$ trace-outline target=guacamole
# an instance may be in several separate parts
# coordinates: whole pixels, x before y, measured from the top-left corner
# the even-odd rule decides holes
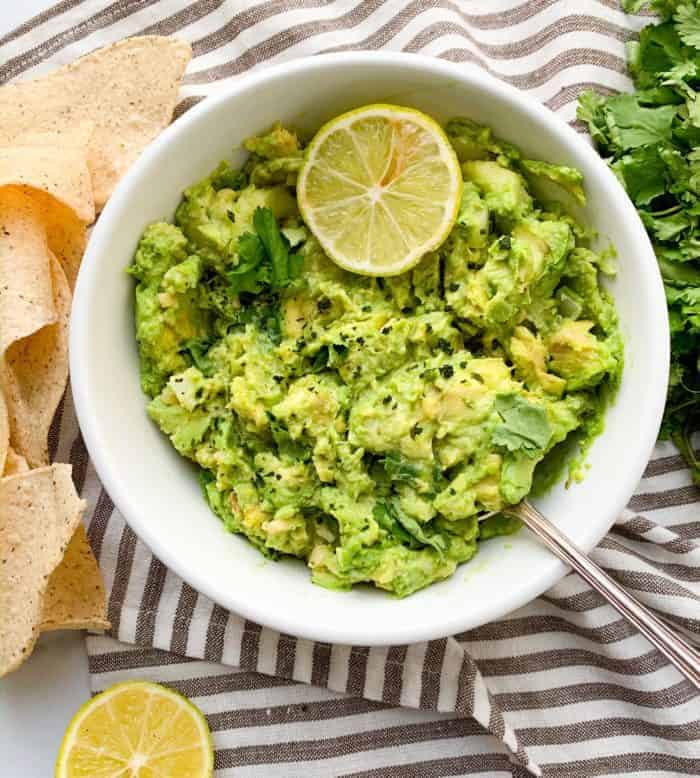
[[[306,560],[313,582],[340,591],[365,581],[401,597],[448,576],[476,553],[480,540],[516,530],[518,523],[499,515],[479,522],[479,516],[518,502],[533,490],[533,481],[549,482],[563,474],[564,453],[576,443],[582,451],[601,429],[605,406],[618,384],[624,351],[612,300],[600,283],[600,275],[614,271],[611,255],[590,250],[588,233],[557,204],[538,198],[542,182],[567,190],[565,197],[584,198],[577,170],[523,158],[518,150],[467,119],[454,119],[445,128],[462,166],[464,184],[459,217],[447,241],[410,271],[390,278],[372,278],[346,272],[329,260],[298,215],[295,179],[304,162],[303,144],[295,133],[280,126],[245,143],[250,157],[239,171],[223,161],[209,177],[187,189],[171,223],[158,222],[145,229],[129,271],[135,278],[136,335],[140,352],[142,389],[149,398],[148,413],[180,454],[196,463],[204,496],[227,530],[245,535],[267,558],[291,555]]]

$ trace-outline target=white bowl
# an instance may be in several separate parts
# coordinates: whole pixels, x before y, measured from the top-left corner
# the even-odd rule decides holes
[[[492,127],[498,135],[521,146],[532,157],[575,166],[584,173],[589,203],[581,217],[618,248],[620,270],[612,285],[626,346],[626,367],[617,400],[607,413],[606,428],[590,450],[590,470],[582,484],[566,489],[561,484],[537,505],[582,548],[589,550],[603,537],[633,493],[646,465],[658,431],[666,390],[669,355],[669,335],[663,288],[653,251],[634,209],[617,180],[583,138],[538,103],[478,69],[414,55],[387,53],[342,53],[304,59],[238,77],[226,90],[191,109],[145,151],[117,188],[94,229],[76,287],[71,323],[70,362],[73,391],[80,425],[93,462],[109,494],[132,527],[160,559],[186,581],[224,607],[254,621],[293,635],[330,642],[369,645],[401,644],[453,634],[496,619],[541,594],[564,574],[566,569],[527,532],[484,542],[474,560],[460,567],[452,578],[400,601],[368,588],[341,594],[312,585],[307,568],[297,560],[267,563],[243,537],[227,534],[201,497],[194,471],[147,418],[140,386],[132,307],[133,281],[124,273],[146,224],[171,217],[185,187],[205,176],[224,157],[241,163],[240,141],[279,120],[312,130],[344,110],[377,101],[416,106],[441,121],[463,115]]]

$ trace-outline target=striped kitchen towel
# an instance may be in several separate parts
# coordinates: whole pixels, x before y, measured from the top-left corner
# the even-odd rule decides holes
[[[500,776],[700,775],[700,697],[658,653],[577,577],[570,575],[537,600],[506,618],[461,635],[410,646],[379,648],[317,644],[267,630],[229,613],[200,595],[163,566],[131,532],[101,486],[82,443],[69,393],[57,415],[50,440],[55,459],[72,462],[77,483],[89,505],[89,535],[107,584],[113,636],[87,639],[93,690],[132,676],[166,682],[192,698],[205,712],[214,734],[218,776],[360,776],[390,778],[472,775]],[[121,0],[64,0],[0,39],[0,81],[41,74],[96,47],[137,33],[177,34],[191,41],[195,53],[183,89],[180,113],[243,71],[323,51],[378,48],[411,51],[479,65],[574,121],[576,96],[586,86],[609,92],[628,88],[623,43],[632,38],[646,19],[624,16],[615,0]],[[641,599],[696,639],[700,634],[700,495],[671,445],[658,447],[628,510],[596,550],[595,559]]]

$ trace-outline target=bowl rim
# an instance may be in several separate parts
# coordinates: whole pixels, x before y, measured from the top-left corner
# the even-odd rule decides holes
[[[88,374],[89,293],[99,286],[100,258],[115,226],[112,217],[131,194],[132,182],[171,139],[244,90],[338,64],[381,64],[430,72],[466,83],[516,107],[552,134],[557,134],[590,160],[598,175],[605,178],[616,208],[620,208],[620,218],[635,223],[640,245],[645,247],[638,260],[654,278],[649,282],[660,322],[654,351],[667,368],[670,362],[670,336],[663,284],[650,241],[633,205],[612,172],[583,136],[533,98],[472,64],[456,63],[423,55],[398,52],[344,52],[309,56],[248,72],[236,78],[230,85],[194,106],[150,143],[116,187],[92,232],[82,262],[75,287],[70,320],[69,357],[72,393],[80,431],[101,483],[128,524],[162,562],[196,590],[240,616],[276,630],[315,641],[372,646],[397,645],[445,637],[496,620],[535,599],[564,576],[568,569],[554,557],[507,597],[484,618],[470,619],[467,608],[461,613],[444,612],[439,624],[412,624],[390,631],[368,632],[359,627],[318,624],[312,620],[263,606],[242,594],[220,588],[204,570],[199,571],[168,551],[168,540],[143,516],[101,442],[100,423]],[[635,460],[630,467],[616,503],[610,505],[610,522],[578,544],[587,552],[602,539],[634,493],[652,452],[662,418],[667,388],[668,370],[657,370],[658,364],[648,377],[654,385],[654,405],[636,450],[626,454]]]

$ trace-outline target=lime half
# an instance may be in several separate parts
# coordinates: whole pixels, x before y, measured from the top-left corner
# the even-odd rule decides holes
[[[447,237],[457,216],[462,191],[462,176],[456,155],[441,127],[430,117],[414,109],[384,104],[375,104],[351,111],[332,120],[321,128],[308,147],[306,160],[297,184],[298,203],[305,221],[328,255],[344,269],[366,275],[394,275],[410,269],[428,252],[438,247]]]
[[[202,713],[184,697],[165,687],[150,682],[130,681],[112,686],[83,705],[71,721],[64,736],[55,768],[55,778],[158,778],[162,776],[178,776],[182,778],[210,778],[213,774],[213,747],[209,729]]]

